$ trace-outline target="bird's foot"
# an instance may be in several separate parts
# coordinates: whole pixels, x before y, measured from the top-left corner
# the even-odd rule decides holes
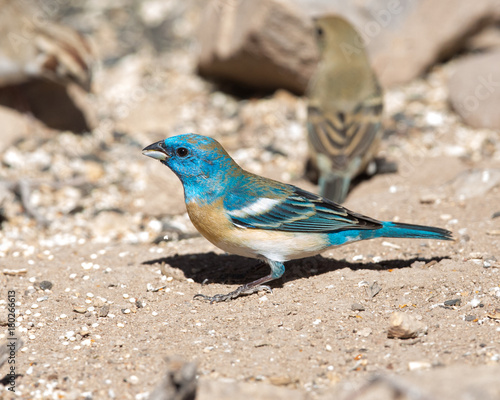
[[[266,285],[261,285],[251,286],[251,284],[246,284],[239,287],[235,290],[227,294],[217,294],[213,296],[209,296],[201,294],[198,294],[193,297],[193,299],[197,299],[209,301],[210,304],[227,301],[233,300],[241,295],[249,295],[259,291],[264,290],[272,294],[272,289]]]

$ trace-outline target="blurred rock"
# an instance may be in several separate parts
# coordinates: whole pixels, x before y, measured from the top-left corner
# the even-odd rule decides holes
[[[468,125],[479,128],[483,128],[500,129],[500,114],[498,111],[500,108],[500,70],[498,67],[500,64],[500,50],[490,53],[473,55],[457,61],[456,71],[449,82],[449,100],[452,106]]]
[[[467,40],[465,47],[468,52],[473,52],[489,50],[495,49],[500,49],[500,26],[496,25],[491,25],[482,30]]]
[[[462,172],[451,182],[451,186],[457,198],[463,200],[485,195],[490,190],[494,187],[500,184],[500,169],[479,169],[475,170],[471,170]]]
[[[393,13],[387,13],[392,2],[388,0],[376,2],[379,7],[379,34],[373,35],[372,41],[368,42],[368,49],[372,56],[373,65],[383,85],[387,87],[407,82],[421,75],[431,68],[435,63],[449,58],[464,47],[466,39],[494,21],[500,19],[500,3],[495,0],[479,0],[475,2],[464,0],[442,0],[438,2],[430,0],[412,1],[399,6]],[[373,6],[370,12],[374,16]]]
[[[106,211],[99,212],[92,222],[92,232],[98,240],[107,240],[119,238],[125,236],[130,233],[139,231],[131,216],[112,210]]]
[[[26,117],[10,109],[0,106],[0,125],[2,129],[0,144],[0,153],[3,153],[8,147],[29,133],[29,122]]]
[[[318,56],[312,32],[312,22],[303,14],[299,8],[288,2],[281,0],[243,0],[238,2],[213,0],[206,6],[199,33],[200,51],[198,68],[201,75],[213,78],[232,81],[255,88],[268,89],[285,88],[298,93],[303,93],[316,64]]]
[[[191,362],[185,362],[179,357],[172,357],[167,359],[167,373],[162,381],[151,394],[148,398],[150,400],[194,400],[196,395],[197,385],[196,373],[197,371],[196,364]]]

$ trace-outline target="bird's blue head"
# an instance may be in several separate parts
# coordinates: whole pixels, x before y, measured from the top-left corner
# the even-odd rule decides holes
[[[148,146],[143,149],[143,154],[156,159],[171,169],[180,179],[184,187],[186,202],[194,200],[210,203],[220,195],[231,181],[231,177],[237,177],[239,172],[240,168],[216,140],[209,137],[189,133],[171,137]]]

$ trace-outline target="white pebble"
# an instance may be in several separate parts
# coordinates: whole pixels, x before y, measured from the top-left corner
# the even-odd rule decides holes
[[[474,308],[478,307],[481,302],[479,299],[475,297],[475,298],[472,299],[469,304],[470,304],[472,308]]]
[[[408,369],[411,371],[426,369],[430,369],[431,367],[431,363],[424,361],[412,361],[408,363]]]

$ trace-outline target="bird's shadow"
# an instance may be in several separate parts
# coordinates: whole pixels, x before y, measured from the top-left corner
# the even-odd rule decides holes
[[[244,284],[256,280],[270,273],[270,267],[264,262],[257,260],[230,254],[217,254],[213,252],[182,255],[177,255],[144,261],[142,265],[150,265],[166,263],[172,267],[182,270],[186,278],[190,278],[199,283]],[[450,257],[437,257],[427,258],[415,257],[405,260],[387,260],[380,263],[371,262],[363,263],[353,263],[342,260],[336,260],[319,256],[290,261],[285,264],[286,271],[282,278],[281,283],[323,274],[328,272],[346,268],[353,270],[374,270],[378,271],[411,267],[416,261],[427,263],[433,261],[439,262]]]

